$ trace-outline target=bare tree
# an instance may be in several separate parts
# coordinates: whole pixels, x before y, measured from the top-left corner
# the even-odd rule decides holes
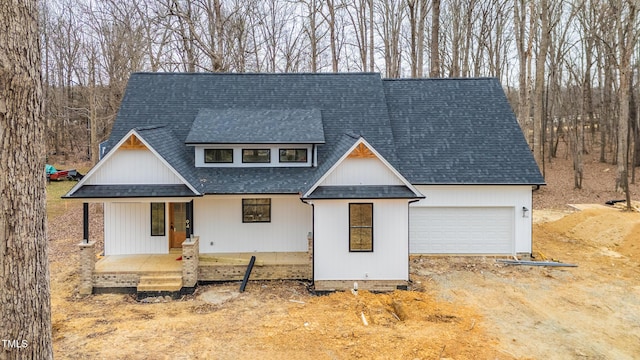
[[[327,23],[329,30],[329,46],[330,46],[332,70],[334,72],[338,72],[340,58],[342,38],[341,31],[344,27],[339,28],[338,21],[339,21],[338,12],[344,9],[345,5],[341,1],[343,0],[325,0],[326,4],[326,13],[323,12],[322,15]]]
[[[9,359],[53,359],[48,254],[46,220],[46,204],[44,166],[45,147],[44,142],[44,123],[42,119],[41,57],[38,24],[38,2],[34,0],[13,0],[0,7],[0,23],[4,25],[0,35],[0,159],[0,169],[3,175],[0,179],[0,325],[3,339],[11,341],[11,346],[3,345],[2,357]]]
[[[544,125],[545,119],[544,95],[545,81],[545,64],[547,57],[550,39],[550,26],[549,22],[550,8],[548,0],[540,0],[539,16],[541,24],[540,29],[540,37],[538,47],[538,51],[536,55],[536,65],[534,107],[534,114],[533,118],[534,126],[534,140],[533,144],[534,156],[543,174],[545,173],[544,147],[545,139],[545,129]]]
[[[410,56],[411,78],[420,78],[423,74],[424,39],[425,25],[428,9],[428,5],[427,0],[407,0],[407,5],[406,7],[408,15],[410,30]]]
[[[440,63],[439,48],[440,26],[440,0],[432,0],[432,18],[431,31],[430,54],[430,77],[440,77]]]
[[[400,45],[402,25],[405,13],[404,7],[407,5],[403,2],[398,2],[391,0],[385,0],[378,3],[376,9],[379,15],[380,20],[377,27],[378,33],[381,38],[383,43],[385,66],[386,71],[385,74],[387,78],[396,78],[400,77],[401,54],[401,47]]]
[[[627,210],[631,210],[630,196],[628,175],[629,173],[629,144],[628,140],[629,124],[630,89],[632,74],[631,61],[631,57],[638,38],[638,30],[636,21],[637,13],[637,5],[635,0],[626,0],[623,2],[617,2],[614,6],[614,10],[618,15],[618,23],[617,27],[619,52],[620,56],[619,65],[620,86],[619,89],[619,107],[620,111],[618,123],[618,150],[617,155],[618,161],[617,168],[616,189],[624,191],[627,205]]]

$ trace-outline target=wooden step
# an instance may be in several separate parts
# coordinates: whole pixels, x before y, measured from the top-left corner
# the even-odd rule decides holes
[[[160,291],[179,291],[182,287],[182,277],[177,275],[160,275],[158,276],[141,276],[137,288],[137,292]]]

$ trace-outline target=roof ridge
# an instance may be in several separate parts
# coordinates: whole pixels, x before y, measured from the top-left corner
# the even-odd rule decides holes
[[[279,73],[257,72],[244,72],[240,73],[222,72],[171,72],[134,72],[131,74],[154,75],[160,75],[164,76],[169,75],[192,76],[226,76],[230,75],[239,76],[253,76],[257,75],[261,76],[265,75],[270,76],[298,76],[303,75],[326,76],[337,76],[374,75],[381,76],[381,73],[377,72],[303,72]]]
[[[447,77],[445,78],[383,78],[382,81],[450,81],[455,80],[453,81],[487,80],[497,80],[497,77]]]

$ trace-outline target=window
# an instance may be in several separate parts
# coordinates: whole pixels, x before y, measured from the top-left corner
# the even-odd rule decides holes
[[[151,203],[151,236],[165,236],[165,203]]]
[[[307,162],[307,149],[279,149],[279,162]]]
[[[233,163],[233,149],[205,149],[205,160],[204,158],[205,163]]]
[[[242,149],[242,163],[270,163],[270,149]]]
[[[349,203],[349,229],[350,233],[349,240],[349,250],[352,252],[373,252],[373,203]]]
[[[264,222],[270,222],[271,208],[271,199],[267,198],[259,198],[257,199],[242,199],[243,219],[243,223]]]

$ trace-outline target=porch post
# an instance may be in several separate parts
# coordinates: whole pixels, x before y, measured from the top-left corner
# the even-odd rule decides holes
[[[183,273],[182,277],[183,287],[188,288],[192,288],[196,286],[198,279],[199,253],[199,236],[195,236],[191,238],[187,238],[185,242],[182,245],[182,269]]]
[[[80,295],[88,295],[92,294],[93,288],[93,274],[95,267],[96,258],[95,253],[95,241],[89,242],[84,242],[84,241],[78,245],[80,250],[80,260],[79,273],[80,277],[79,292]]]
[[[193,200],[189,201],[191,202],[186,203],[186,221],[187,219],[186,226],[186,236],[187,238],[191,238],[194,232],[193,231]]]
[[[83,203],[83,242],[86,244],[90,243],[89,242],[89,208],[88,203]]]

